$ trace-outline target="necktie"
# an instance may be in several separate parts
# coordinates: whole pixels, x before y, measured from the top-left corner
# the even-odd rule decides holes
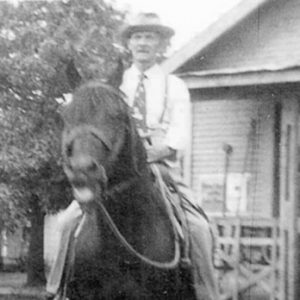
[[[143,132],[145,133],[147,129],[146,120],[146,96],[144,82],[145,76],[142,72],[139,77],[139,81],[137,87],[134,98],[133,106],[133,110],[132,114],[134,119],[135,119],[138,130]]]

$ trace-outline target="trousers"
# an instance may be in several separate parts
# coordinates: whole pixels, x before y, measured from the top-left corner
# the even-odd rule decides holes
[[[193,279],[193,285],[197,300],[219,300],[218,286],[215,271],[213,264],[213,246],[214,242],[209,222],[199,212],[195,207],[195,204],[191,190],[185,185],[181,183],[178,187],[180,191],[184,196],[183,198],[182,209],[184,210],[189,230],[190,237],[190,249],[191,271]],[[60,213],[56,225],[56,231],[58,244],[52,258],[52,262],[49,273],[47,276],[46,292],[54,295],[58,293],[63,273],[64,263],[67,255],[68,247],[68,243],[72,234],[80,221],[82,217],[83,213],[78,203],[74,200],[65,210]]]

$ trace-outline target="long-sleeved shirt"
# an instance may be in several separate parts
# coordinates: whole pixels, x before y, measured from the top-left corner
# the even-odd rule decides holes
[[[180,152],[184,150],[188,143],[190,128],[190,98],[189,93],[183,81],[174,75],[166,75],[163,71],[160,66],[156,64],[152,67],[144,72],[145,77],[144,82],[146,96],[147,126],[151,134],[152,131],[154,136],[160,136],[160,142],[171,148]],[[126,100],[129,106],[133,106],[135,94],[140,76],[140,72],[134,64],[130,68],[125,71],[121,88],[127,97]],[[161,123],[161,119],[162,115],[164,116]]]

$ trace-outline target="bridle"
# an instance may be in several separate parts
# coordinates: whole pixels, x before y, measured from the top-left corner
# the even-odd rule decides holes
[[[179,236],[172,218],[173,213],[169,203],[167,203],[167,195],[161,195],[164,200],[164,204],[171,222],[174,236],[174,256],[172,260],[167,262],[161,262],[150,259],[137,251],[133,248],[122,234],[108,212],[104,205],[102,200],[105,199],[113,198],[129,189],[135,184],[139,183],[142,175],[137,172],[135,175],[122,182],[109,187],[108,187],[106,181],[103,191],[102,199],[95,202],[99,208],[101,213],[103,216],[105,221],[121,244],[127,249],[127,251],[144,263],[153,267],[161,269],[173,269],[178,266],[180,259],[180,251]],[[104,133],[93,126],[88,125],[74,127],[70,133],[64,135],[65,143],[67,144],[74,140],[77,135],[84,133],[92,134],[106,146],[108,150],[113,151],[113,145],[107,138]],[[75,248],[76,241],[85,219],[84,214],[82,220],[78,225],[74,236],[75,240],[74,247]],[[162,193],[166,193],[163,189]]]
[[[108,150],[112,151],[113,147],[112,143],[111,142],[102,131],[98,130],[98,129],[91,125],[85,124],[78,126],[72,128],[72,130],[68,132],[68,136],[67,138],[65,132],[63,135],[63,139],[65,140],[65,144],[66,144],[74,140],[76,136],[86,133],[88,133],[94,136],[106,146]]]

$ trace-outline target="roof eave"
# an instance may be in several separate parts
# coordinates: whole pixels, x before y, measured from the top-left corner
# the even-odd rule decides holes
[[[189,74],[187,73],[179,75],[186,83],[189,89],[199,89],[208,88],[240,86],[259,85],[275,84],[286,83],[293,83],[300,82],[300,68],[293,68],[289,69],[272,71],[265,70],[253,72],[249,72],[216,74],[203,74],[201,75],[193,73]]]
[[[219,20],[210,26],[204,31],[197,35],[188,43],[176,52],[169,58],[162,63],[162,68],[168,73],[172,73],[180,67],[186,62],[193,57],[199,53],[215,41],[215,40],[228,31],[245,18],[251,13],[267,2],[272,0],[253,0],[249,1],[243,1],[227,13],[222,16]]]

